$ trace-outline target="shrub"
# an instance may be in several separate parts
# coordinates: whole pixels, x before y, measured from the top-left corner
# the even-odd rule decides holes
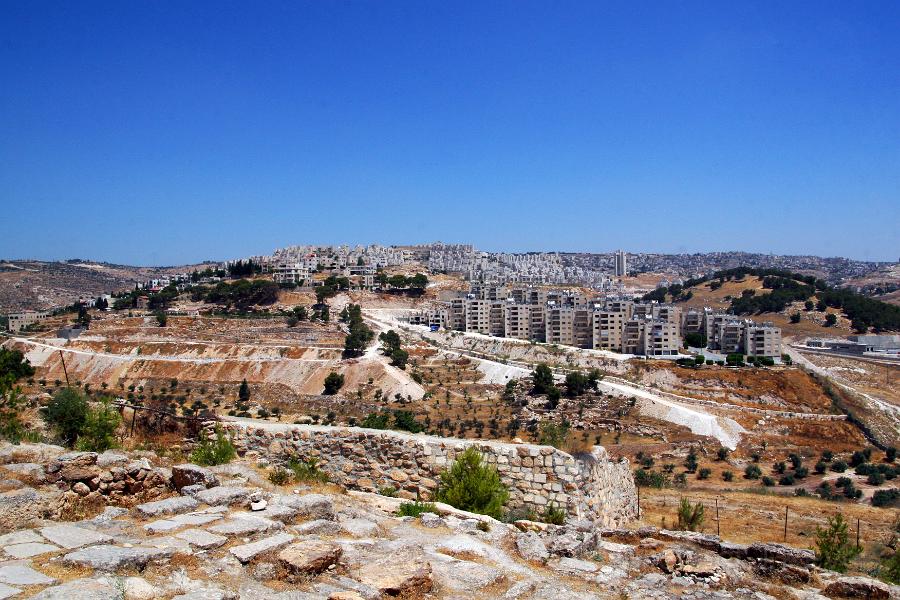
[[[778,474],[784,474],[786,471],[786,463],[782,461],[775,463],[773,470]]]
[[[202,466],[212,466],[229,463],[236,455],[236,451],[229,438],[219,426],[215,431],[215,439],[211,440],[205,437],[200,442],[191,454],[191,461]]]
[[[394,425],[396,429],[407,431],[414,433],[418,433],[424,430],[424,427],[415,418],[412,412],[404,410],[394,410]]]
[[[378,493],[383,496],[390,497],[397,497],[397,489],[392,486],[385,486],[378,489]]]
[[[846,498],[851,499],[857,499],[861,498],[862,494],[862,490],[857,489],[852,483],[843,486],[843,493]]]
[[[866,462],[867,458],[863,451],[855,451],[852,455],[849,463],[851,467],[855,467]]]
[[[831,468],[832,472],[842,473],[846,471],[848,467],[847,463],[841,460],[832,461]]]
[[[784,474],[779,480],[779,485],[790,486],[795,484],[795,477],[791,474]]]
[[[20,418],[22,408],[21,404],[23,399],[20,389],[12,386],[12,378],[8,376],[6,380],[0,380],[0,439],[5,439],[17,444],[20,442],[25,432],[25,428]]]
[[[567,514],[565,510],[557,507],[552,503],[547,505],[547,506],[541,520],[546,523],[557,525],[564,525]]]
[[[868,474],[867,483],[870,485],[879,486],[885,483],[885,477],[881,472],[874,471]]]
[[[279,486],[284,485],[290,481],[291,475],[288,470],[280,466],[278,466],[268,474],[268,480],[275,485]]]
[[[677,529],[688,531],[698,531],[702,526],[705,516],[705,509],[701,502],[692,505],[688,499],[682,497],[677,513]]]
[[[686,458],[684,465],[688,472],[692,473],[695,472],[698,466],[698,456],[695,449],[692,447],[689,452]]]
[[[704,480],[709,478],[711,474],[711,469],[707,468],[701,468],[698,473],[697,478],[701,480]]]
[[[886,449],[885,454],[885,460],[888,462],[893,462],[896,460],[897,452],[897,447],[891,446]]]
[[[826,462],[830,462],[832,461],[834,456],[832,451],[825,449],[827,450],[823,450],[821,455],[821,459]]]
[[[769,487],[774,486],[776,482],[772,477],[768,476],[763,476],[761,480],[762,484],[767,487]]]
[[[640,487],[651,487],[659,489],[670,486],[669,477],[664,473],[638,468],[634,473],[635,484]]]
[[[390,413],[385,412],[381,413],[370,413],[360,422],[359,426],[364,428],[379,429],[387,429],[388,422],[390,417]]]
[[[815,473],[818,474],[824,474],[826,471],[828,466],[825,462],[820,460],[815,464],[814,469]]]
[[[852,485],[852,481],[849,477],[841,476],[835,482],[835,487],[842,488],[848,485]]]
[[[794,477],[798,479],[803,479],[807,477],[809,473],[808,468],[804,466],[800,466],[795,469],[794,473]]]
[[[759,466],[755,464],[750,464],[745,468],[744,473],[744,479],[759,479],[762,474],[762,472]]]
[[[731,471],[723,471],[722,476],[723,480],[727,482],[731,482],[733,479],[734,473]]]
[[[89,410],[88,404],[84,394],[74,387],[65,387],[56,392],[44,412],[44,419],[57,433],[65,445],[72,447],[83,430]]]
[[[430,502],[421,502],[417,500],[413,502],[405,502],[400,504],[397,511],[398,516],[409,516],[417,518],[424,513],[438,513],[438,511],[435,504]]]
[[[728,458],[729,452],[727,448],[721,447],[717,450],[717,459],[721,461],[723,461],[727,459]]]
[[[539,442],[543,445],[552,446],[556,448],[562,448],[565,442],[569,429],[569,424],[565,421],[560,424],[549,422],[541,424]]]
[[[295,481],[299,483],[327,483],[329,479],[328,475],[319,468],[317,458],[311,458],[304,461],[292,456],[288,463],[288,468],[292,471]]]
[[[887,583],[896,584],[900,584],[900,551],[895,550],[893,554],[883,560],[878,571],[878,577]]]
[[[437,499],[459,509],[491,516],[499,519],[502,515],[502,510],[509,497],[509,492],[500,480],[499,474],[495,468],[483,463],[481,454],[471,445],[462,454],[458,455],[450,468],[443,471],[440,476],[440,484],[436,495]]]
[[[880,490],[875,491],[872,497],[871,502],[872,506],[879,507],[885,507],[894,506],[900,498],[900,490],[893,488],[892,489]]]
[[[333,395],[337,393],[344,384],[345,379],[343,374],[339,374],[335,372],[331,372],[324,380],[324,389],[323,393],[326,395]]]
[[[95,452],[102,452],[118,446],[114,433],[122,421],[119,413],[108,400],[104,400],[99,406],[88,411],[81,434],[78,438],[76,446],[79,450]]]
[[[841,513],[837,513],[834,517],[828,517],[828,526],[824,528],[816,527],[816,562],[820,567],[843,573],[847,570],[850,562],[861,552],[861,548],[850,541],[848,526]]]

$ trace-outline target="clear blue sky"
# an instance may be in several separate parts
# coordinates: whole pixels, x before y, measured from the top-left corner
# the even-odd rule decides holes
[[[248,255],[295,243],[416,243],[436,240],[470,242],[489,250],[685,251],[740,250],[897,260],[900,243],[900,2],[457,2],[322,1],[308,2],[57,2],[1,0],[0,5],[0,257],[87,258],[139,264],[171,264]]]

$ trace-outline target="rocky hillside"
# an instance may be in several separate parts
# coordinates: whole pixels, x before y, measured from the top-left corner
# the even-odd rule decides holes
[[[864,577],[845,577],[812,566],[812,552],[771,544],[742,545],[727,543],[714,536],[656,529],[599,529],[589,522],[571,521],[559,526],[521,520],[510,524],[440,505],[416,518],[395,516],[402,500],[376,494],[347,491],[332,484],[274,486],[262,475],[266,466],[242,461],[209,469],[191,465],[160,466],[162,461],[149,452],[95,454],[42,445],[0,447],[0,552],[0,597],[83,600],[176,598],[180,600],[244,599],[343,600],[399,597],[461,599],[739,598],[743,599],[847,597],[866,598],[900,598],[900,590]]]

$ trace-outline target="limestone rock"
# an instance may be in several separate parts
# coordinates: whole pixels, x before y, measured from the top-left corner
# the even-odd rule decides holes
[[[73,549],[92,544],[98,544],[107,542],[111,540],[110,536],[86,528],[65,524],[61,524],[42,528],[40,532],[43,537],[52,543],[67,549]]]
[[[519,553],[525,560],[542,564],[546,562],[549,557],[549,553],[543,541],[537,533],[530,531],[519,535],[516,537],[516,546]]]
[[[317,540],[312,540],[299,543],[295,543],[283,549],[278,555],[279,562],[293,575],[300,575],[304,576],[317,574],[325,570],[331,565],[338,561],[342,553],[341,547],[334,543]]]
[[[113,582],[109,581],[104,578],[96,579],[83,578],[71,581],[61,585],[48,588],[33,596],[31,600],[108,600],[121,597],[120,592],[114,587]]]
[[[810,550],[803,550],[779,544],[771,543],[753,543],[747,549],[747,556],[750,558],[761,558],[774,560],[788,564],[803,566],[809,565],[815,562],[815,553]]]
[[[226,505],[247,505],[251,494],[254,490],[246,487],[232,486],[217,486],[198,492],[194,496],[198,501],[211,506]]]
[[[378,590],[383,594],[391,596],[407,595],[411,596],[420,595],[430,592],[433,586],[432,569],[430,562],[426,559],[421,549],[415,548],[406,548],[388,556],[364,565],[359,572],[358,580],[362,583]]]
[[[315,493],[296,496],[281,496],[275,499],[274,503],[288,506],[297,510],[297,517],[309,519],[326,519],[333,520],[335,516],[333,505],[331,501],[324,495]]]
[[[294,539],[293,535],[286,533],[281,533],[247,544],[232,547],[230,551],[240,562],[246,563],[263,554],[277,550],[288,544]]]
[[[199,506],[199,502],[193,498],[185,496],[178,496],[147,503],[141,504],[135,507],[135,511],[142,517],[152,517],[161,515],[185,513],[194,510]]]
[[[219,485],[219,480],[217,475],[207,468],[192,464],[181,464],[172,467],[172,484],[176,490],[180,490],[186,486],[201,485],[205,488],[211,488]]]
[[[5,564],[0,566],[0,582],[7,584],[20,586],[35,585],[45,585],[55,583],[55,580],[23,564]]]
[[[89,547],[69,553],[63,557],[63,562],[70,565],[85,566],[90,567],[99,571],[113,572],[122,569],[129,569],[142,570],[150,561],[171,557],[174,553],[173,548],[127,547],[116,546],[104,544]]]
[[[830,598],[863,598],[871,600],[880,599],[886,599],[891,597],[891,589],[887,584],[867,577],[842,577],[830,583],[824,590],[823,594]]]

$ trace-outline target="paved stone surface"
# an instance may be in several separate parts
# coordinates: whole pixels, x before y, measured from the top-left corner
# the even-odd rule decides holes
[[[221,519],[223,514],[215,513],[188,513],[190,514],[177,515],[171,518],[158,520],[144,525],[144,529],[151,533],[156,533],[176,530],[188,526],[204,525]]]
[[[218,547],[226,543],[228,538],[224,536],[211,533],[201,529],[189,529],[176,534],[174,536],[187,542],[193,546],[205,550]]]
[[[56,580],[43,574],[28,566],[21,564],[0,565],[0,582],[7,584],[23,586],[32,585],[46,585],[54,583]]]
[[[246,563],[263,554],[274,551],[285,546],[294,540],[294,535],[286,533],[280,533],[248,544],[232,547],[230,551],[240,562]]]
[[[4,546],[12,544],[19,544],[31,542],[43,542],[44,538],[32,530],[22,530],[0,536],[0,546]]]
[[[111,582],[104,579],[91,579],[85,578],[71,581],[64,584],[46,589],[31,598],[34,600],[111,600],[121,598],[121,593],[113,586]]]
[[[273,528],[279,528],[283,526],[281,523],[267,519],[246,514],[248,516],[235,516],[225,521],[208,528],[211,532],[224,535],[245,535],[267,531]]]
[[[5,584],[0,584],[0,600],[14,597],[22,591],[17,588],[12,587]]]
[[[62,547],[68,549],[79,548],[88,545],[109,542],[112,538],[109,536],[95,531],[72,525],[57,525],[40,529],[41,535],[49,541]]]
[[[200,505],[197,501],[190,497],[186,496],[178,496],[157,501],[141,504],[135,507],[135,511],[142,517],[152,517],[161,515],[185,513],[195,509]]]
[[[197,493],[193,496],[201,502],[212,506],[217,505],[233,505],[237,504],[244,505],[249,504],[249,497],[254,490],[246,487],[228,486],[218,486]]]
[[[61,550],[58,546],[42,543],[33,542],[35,543],[14,544],[2,548],[6,554],[17,559],[24,559]]]
[[[346,532],[356,537],[371,537],[377,535],[378,531],[378,525],[374,522],[370,520],[361,518],[355,518],[341,522],[341,526]]]
[[[166,548],[133,547],[129,548],[109,545],[93,546],[67,554],[64,558],[64,563],[90,567],[100,571],[115,571],[121,569],[143,569],[150,561],[170,556],[174,553],[172,549]]]
[[[286,495],[277,497],[272,504],[289,506],[297,511],[297,516],[308,519],[334,519],[335,515],[332,502],[323,494],[315,494],[295,495]]]

